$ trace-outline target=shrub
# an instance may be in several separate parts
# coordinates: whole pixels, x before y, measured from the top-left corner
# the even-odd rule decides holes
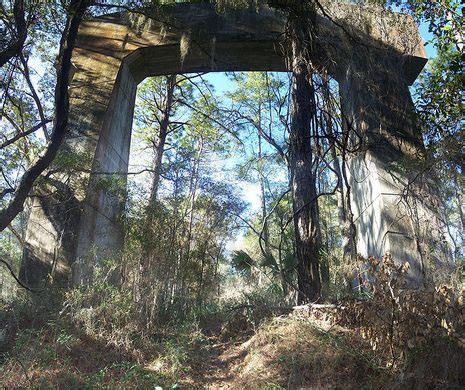
[[[68,315],[74,324],[80,328],[87,334],[91,336],[104,338],[116,346],[120,346],[131,347],[134,336],[139,332],[139,327],[137,321],[137,314],[135,305],[130,294],[110,284],[98,282],[89,287],[74,288],[67,293],[62,313]]]
[[[458,292],[450,286],[442,285],[421,290],[406,289],[406,275],[410,264],[396,265],[390,255],[386,255],[380,260],[369,258],[369,281],[365,282],[365,289],[370,298],[365,301],[349,303],[346,309],[338,312],[340,322],[349,326],[355,326],[359,329],[362,336],[370,342],[373,349],[378,351],[380,356],[392,366],[397,366],[405,362],[408,352],[416,348],[433,344],[437,339],[446,338],[464,344],[464,290]]]

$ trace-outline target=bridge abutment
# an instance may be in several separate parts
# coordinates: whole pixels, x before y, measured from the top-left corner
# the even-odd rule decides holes
[[[138,27],[132,26],[126,13],[114,14],[83,22],[73,57],[75,72],[71,83],[70,130],[62,153],[78,157],[68,176],[56,175],[56,180],[67,183],[73,201],[67,210],[50,215],[46,210],[52,208],[55,201],[50,197],[51,206],[46,207],[34,200],[27,230],[23,269],[29,280],[38,279],[56,263],[64,276],[73,268],[73,284],[85,284],[91,281],[94,266],[104,259],[117,258],[123,246],[123,222],[132,120],[137,84],[147,76],[209,71],[287,71],[284,55],[280,50],[281,38],[285,23],[284,14],[266,8],[258,12],[246,10],[220,14],[210,4],[180,4],[169,8],[166,24],[158,17]],[[349,39],[339,27],[321,15],[317,18],[321,34],[315,63],[323,68],[330,63],[330,72],[340,85],[343,113],[363,139],[362,150],[349,161],[350,175],[358,238],[358,248],[362,255],[380,256],[389,250],[395,259],[412,262],[412,280],[422,280],[424,261],[421,248],[427,237],[415,228],[408,208],[409,202],[405,190],[418,171],[407,168],[406,161],[421,159],[422,147],[421,135],[415,123],[415,115],[408,88],[425,65],[424,51],[414,23],[407,16],[385,13],[338,5],[337,21],[346,23],[357,9],[357,18],[367,15],[362,29],[353,24],[350,29],[357,39]],[[419,214],[437,222],[435,207],[421,205]],[[191,45],[188,52],[181,60],[180,42],[188,32]],[[91,157],[84,170],[79,155]],[[419,204],[434,197],[414,198]],[[30,273],[36,267],[42,271]]]

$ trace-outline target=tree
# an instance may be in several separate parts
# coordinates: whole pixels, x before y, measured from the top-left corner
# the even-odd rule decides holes
[[[288,37],[291,49],[289,62],[291,66],[291,108],[290,115],[291,119],[289,141],[289,166],[294,215],[294,226],[296,245],[299,290],[298,303],[319,301],[321,291],[320,268],[320,254],[321,236],[319,222],[316,181],[311,140],[316,133],[316,106],[311,55],[315,41],[315,4],[311,3],[297,2],[294,7],[289,10],[289,26]]]
[[[328,147],[332,161],[332,172],[336,177],[337,181],[336,188],[338,217],[341,228],[342,244],[342,261],[345,266],[353,267],[357,259],[356,231],[351,203],[351,188],[348,181],[346,161],[349,150],[349,140],[352,136],[353,132],[342,115],[338,102],[336,100],[339,96],[331,91],[331,81],[327,75],[321,75],[321,99],[322,103],[321,112],[322,112],[321,119],[323,133],[328,143]],[[352,283],[352,275],[344,275],[350,286]]]
[[[261,225],[259,239],[259,244],[264,255],[271,253],[268,220],[268,198],[273,197],[270,181],[270,177],[279,175],[283,164],[287,164],[287,147],[286,143],[287,137],[287,125],[286,121],[287,111],[287,81],[282,77],[264,72],[234,74],[232,78],[236,89],[226,95],[231,101],[231,107],[227,108],[242,139],[244,147],[243,151],[246,155],[251,147],[252,156],[239,168],[239,177],[259,182],[261,203]]]
[[[415,86],[414,94],[420,125],[422,129],[428,155],[429,166],[424,169],[426,173],[432,169],[439,172],[439,177],[443,178],[440,184],[446,208],[446,223],[449,227],[449,234],[454,241],[456,259],[464,255],[460,248],[463,244],[464,215],[463,206],[463,185],[464,160],[463,155],[464,135],[462,127],[463,115],[463,87],[465,80],[462,70],[464,66],[464,53],[463,26],[465,21],[463,4],[459,1],[449,0],[433,2],[422,0],[400,0],[393,3],[401,7],[412,15],[419,24],[426,24],[433,37],[429,44],[433,45],[437,52],[436,57],[430,61]],[[455,225],[455,230],[462,231],[458,235],[454,234],[451,224]]]
[[[225,242],[232,231],[231,224],[242,206],[230,187],[213,179],[209,159],[228,151],[228,141],[232,132],[221,118],[221,113],[217,108],[213,89],[200,74],[162,77],[150,80],[142,85],[138,93],[136,112],[136,137],[142,141],[141,151],[149,149],[153,157],[148,167],[151,176],[148,200],[130,206],[130,230],[138,231],[137,241],[143,250],[136,257],[137,266],[135,286],[135,298],[143,318],[149,326],[158,321],[157,316],[187,315],[193,304],[202,306],[206,296],[218,291],[219,263],[224,257]],[[126,271],[129,276],[135,271],[131,266]],[[128,245],[133,245],[134,241],[129,238]],[[155,179],[157,191],[153,191]]]
[[[452,45],[439,48],[437,57],[430,62],[427,69],[421,76],[416,89],[417,107],[429,156],[429,166],[427,170],[432,169],[438,172],[442,178],[440,186],[446,210],[447,225],[449,229],[449,234],[454,242],[456,259],[463,257],[463,239],[465,232],[465,220],[463,208],[463,174],[465,166],[465,161],[463,155],[463,146],[465,142],[465,135],[462,124],[463,118],[463,86],[465,82],[464,74],[459,70],[463,68],[463,60],[461,55]],[[460,234],[454,234],[452,224]]]
[[[56,156],[65,137],[68,122],[69,106],[69,97],[68,88],[71,66],[71,56],[76,40],[79,25],[87,9],[92,2],[89,0],[72,0],[68,8],[68,15],[65,29],[61,38],[57,69],[57,82],[55,90],[55,116],[53,129],[51,133],[51,137],[45,151],[25,172],[18,186],[14,190],[11,200],[7,206],[0,211],[0,231],[3,231],[11,222],[23,209],[25,201],[35,181],[50,165]]]

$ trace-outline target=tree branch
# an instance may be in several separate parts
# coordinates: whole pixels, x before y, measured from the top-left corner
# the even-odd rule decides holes
[[[33,133],[39,129],[44,126],[45,123],[48,123],[52,121],[51,119],[44,119],[46,120],[40,122],[27,131],[16,134],[15,136],[10,139],[8,139],[5,141],[0,145],[0,149],[2,149],[12,144],[18,140],[29,135]]]
[[[31,292],[35,292],[36,291],[32,289],[26,285],[22,283],[19,279],[15,274],[14,271],[9,263],[2,259],[0,259],[0,263],[4,263],[7,268],[12,276],[19,285],[23,288]]]
[[[35,181],[50,165],[56,156],[65,136],[68,124],[69,110],[69,96],[68,87],[70,75],[72,53],[76,40],[79,26],[85,12],[90,4],[91,0],[73,0],[70,5],[70,10],[64,34],[61,39],[56,89],[55,90],[55,119],[53,131],[50,141],[44,154],[24,173],[11,201],[8,206],[0,211],[0,231],[3,231],[11,222],[24,208],[24,203]]]
[[[6,49],[0,52],[0,68],[4,65],[12,58],[20,54],[24,46],[25,41],[27,37],[27,27],[25,18],[24,5],[23,0],[15,0],[14,7],[13,5],[14,22],[16,29],[16,37],[14,37],[12,42],[8,45]]]

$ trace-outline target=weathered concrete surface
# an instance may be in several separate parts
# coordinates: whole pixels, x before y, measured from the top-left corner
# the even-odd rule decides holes
[[[60,182],[55,182],[54,187],[40,188],[35,191],[35,196],[30,204],[32,218],[28,219],[28,228],[24,239],[25,245],[23,251],[23,261],[20,271],[19,278],[31,286],[38,287],[38,284],[43,283],[48,276],[56,281],[67,282],[62,278],[70,272],[69,263],[65,260],[74,257],[77,237],[73,224],[79,220],[79,204],[70,188]]]
[[[122,228],[125,197],[126,176],[119,173],[126,173],[128,168],[132,122],[136,91],[136,83],[127,66],[123,62],[115,83],[115,91],[110,100],[109,107],[101,128],[95,154],[89,186],[83,210],[76,253],[76,262],[74,268],[73,279],[74,283],[84,283],[87,276],[92,274],[91,267],[95,260],[114,255],[121,246],[124,238]],[[108,171],[116,175],[107,175]]]
[[[47,264],[52,263],[51,246],[65,266],[75,257],[74,283],[84,282],[95,262],[118,251],[123,244],[121,215],[123,211],[125,184],[136,85],[146,77],[183,72],[212,71],[286,71],[284,32],[285,19],[282,13],[268,9],[216,12],[212,5],[202,3],[165,6],[162,13],[154,11],[149,19],[123,13],[112,14],[84,22],[80,28],[77,46],[73,56],[75,71],[71,84],[71,107],[70,130],[67,146],[70,150],[90,153],[93,158],[91,175],[82,174],[73,176],[73,183],[87,182],[87,191],[76,190],[74,196],[81,204],[82,212],[68,228],[73,231],[67,237],[79,236],[73,256],[56,244],[59,232],[49,232],[49,224],[38,207],[31,214],[28,232],[28,258]],[[388,116],[402,123],[407,116],[395,114],[399,111],[411,113],[412,106],[403,104],[410,99],[407,86],[413,82],[426,62],[422,43],[414,23],[408,16],[388,13],[376,8],[342,5],[333,3],[327,10],[331,17],[321,16],[317,17],[318,40],[313,62],[318,68],[328,70],[346,91],[344,104],[353,121],[363,132],[367,146],[382,143],[402,145],[391,159],[398,160],[404,154],[421,148],[421,137],[410,121],[394,129],[388,124],[375,119],[383,112],[374,110],[368,125],[363,124],[359,113],[383,103],[382,95],[376,93],[376,88],[397,97],[399,87],[402,101],[390,100],[394,107]],[[380,236],[372,234],[376,225],[370,224],[369,218],[361,218],[359,240],[366,243],[366,255],[375,250],[378,255],[390,245],[376,246],[375,242],[386,234],[391,211],[379,204],[375,177],[373,182],[366,182],[354,191],[363,195],[354,199],[360,210],[371,202],[376,222],[383,231]],[[373,63],[381,70],[388,63],[387,70],[371,84],[364,82],[364,75]],[[376,156],[371,161],[379,172],[384,172],[387,166],[377,160],[379,153],[368,147],[366,156]],[[189,49],[185,57],[181,59],[180,42],[189,41]],[[383,90],[390,82],[390,76],[395,80],[396,88]],[[412,258],[418,259],[412,248]],[[37,229],[38,221],[43,227]]]
[[[339,82],[344,118],[358,133],[362,142],[360,151],[349,158],[348,164],[353,208],[357,233],[357,250],[363,257],[374,256],[380,258],[388,251],[396,262],[401,263],[408,261],[411,266],[409,276],[410,286],[419,286],[425,280],[427,267],[431,270],[448,264],[450,260],[446,242],[447,229],[441,217],[441,204],[435,188],[436,184],[430,175],[427,179],[421,175],[421,165],[426,163],[424,146],[413,103],[406,83],[403,77],[397,72],[395,58],[384,58],[381,62],[379,56],[373,57],[373,53],[363,50],[364,54],[361,58],[352,58],[344,76]]]

